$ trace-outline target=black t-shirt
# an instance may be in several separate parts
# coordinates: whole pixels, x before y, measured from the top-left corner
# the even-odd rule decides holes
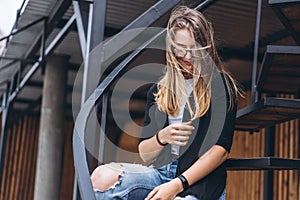
[[[197,119],[192,122],[195,129],[190,137],[188,144],[185,146],[180,148],[179,156],[173,156],[171,153],[171,145],[165,146],[153,164],[156,168],[171,162],[175,159],[178,159],[178,163],[177,174],[179,175],[189,168],[199,157],[199,152],[206,135],[209,131],[212,118],[212,111],[211,107],[215,105],[211,104],[210,108],[205,115]],[[193,195],[202,200],[216,200],[221,196],[226,184],[226,169],[224,163],[208,175],[191,186],[186,190],[180,193],[179,196]],[[159,110],[155,102],[153,94],[157,92],[157,84],[154,84],[150,89],[147,96],[147,101],[144,122],[144,126],[140,141],[153,137],[157,132],[167,126],[168,126],[168,119],[167,114]],[[224,123],[221,123],[221,130],[214,144],[219,145],[226,149],[229,153],[232,145],[232,140],[234,131],[234,127],[236,115],[237,103],[234,98],[234,106],[233,104],[229,110],[229,96],[227,88],[225,87],[224,95],[226,94],[224,105],[226,105],[224,119]],[[183,122],[189,120],[190,116],[188,111],[185,107],[183,118]],[[191,105],[193,105],[193,97],[190,98]],[[222,79],[224,83],[224,78],[222,75]]]

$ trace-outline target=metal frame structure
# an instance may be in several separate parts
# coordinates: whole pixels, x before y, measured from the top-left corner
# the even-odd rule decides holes
[[[133,52],[126,58],[104,79],[85,103],[82,107],[80,112],[76,119],[73,136],[73,144],[74,158],[76,174],[78,178],[78,183],[81,196],[82,199],[95,199],[95,198],[89,177],[89,170],[88,165],[86,162],[87,156],[86,158],[85,146],[83,140],[85,133],[86,123],[92,108],[97,100],[102,97],[104,98],[102,110],[107,111],[107,99],[106,90],[117,76],[127,65],[133,59],[145,48],[163,32],[161,32],[155,36]],[[136,27],[135,24],[139,24],[139,27],[143,27],[143,22],[145,22],[148,26],[153,23],[156,19],[152,19],[152,23],[150,23],[149,18],[145,17],[147,20],[143,21],[144,16],[149,16],[153,9],[153,7],[145,12],[142,16],[138,18],[140,21],[136,20],[127,27],[122,30],[124,31]],[[200,4],[196,9],[202,9],[214,1],[208,0]],[[159,10],[156,5],[165,5],[168,0],[162,0],[155,5],[154,6],[155,10]],[[171,2],[175,5],[166,4],[170,7],[168,9],[164,6],[163,7],[164,11],[166,12],[178,3]],[[100,148],[100,156],[103,155],[104,146],[104,142],[102,140]],[[106,115],[102,115],[102,120],[101,124],[106,122]],[[104,130],[102,130],[100,138],[104,139]],[[112,52],[116,52],[117,49],[114,47]],[[101,163],[103,158],[99,157]],[[124,45],[127,41],[122,44],[119,47]],[[78,197],[73,197],[74,200]],[[109,56],[113,54],[108,53]],[[111,44],[115,44],[112,41]],[[119,43],[115,43],[116,46]],[[105,50],[106,50],[105,44],[104,46]]]
[[[270,157],[258,158],[251,158],[237,159],[231,158],[226,161],[226,165],[228,170],[269,170],[266,172],[272,172],[272,170],[277,170],[275,169],[284,170],[299,170],[300,160],[293,160],[282,158],[275,158],[270,155],[268,156]],[[264,184],[266,185],[264,186],[268,188],[266,191],[270,191],[269,187],[273,188],[273,184]],[[272,199],[271,196],[266,197],[265,195],[264,199]],[[267,193],[271,193],[273,192],[269,192]]]
[[[280,9],[280,7],[284,7],[284,4],[287,3],[291,3],[291,4],[299,2],[299,0],[270,0],[268,1],[274,11],[277,15],[282,24],[286,27],[289,32],[297,44],[298,45],[300,45],[300,37],[296,30],[294,28],[291,24],[290,22],[283,13]]]
[[[261,21],[261,16],[262,0],[258,0],[257,11],[256,21],[255,38],[254,49],[254,53],[252,69],[252,74],[251,97],[251,102],[252,104],[256,102],[258,99],[258,95],[256,88],[256,80],[257,64],[258,60],[259,44],[259,36]]]
[[[63,39],[69,31],[70,31],[75,20],[75,15],[73,15],[53,40],[46,49],[45,44],[46,38],[50,35],[49,28],[54,28],[57,19],[62,17],[66,10],[70,5],[71,0],[61,1],[61,6],[55,15],[50,19],[46,17],[43,17],[21,28],[16,30],[12,29],[11,33],[7,36],[0,39],[0,41],[7,39],[7,44],[10,37],[23,31],[38,23],[43,22],[44,26],[43,32],[41,38],[39,39],[41,42],[40,47],[35,46],[29,55],[36,51],[37,48],[40,48],[40,55],[38,60],[25,59],[21,58],[10,58],[4,57],[1,59],[12,59],[13,61],[9,63],[6,67],[8,67],[16,62],[20,62],[20,67],[17,73],[17,76],[13,76],[11,81],[5,83],[9,86],[6,92],[2,98],[3,100],[2,106],[0,110],[0,113],[2,113],[2,125],[0,143],[0,181],[0,186],[1,188],[4,160],[5,150],[5,146],[7,134],[7,117],[8,119],[10,105],[25,85],[41,65],[44,70],[45,62],[44,64],[45,59],[56,47]],[[24,61],[34,62],[30,69],[22,79],[21,79],[20,75],[22,66]],[[24,0],[21,7],[18,11],[19,14],[25,4],[25,0]],[[17,26],[17,22],[16,20],[14,27],[15,29]],[[11,84],[15,82],[17,84]]]
[[[25,85],[30,83],[30,79],[40,66],[43,74],[45,69],[45,59],[56,47],[64,38],[76,24],[81,48],[81,52],[84,62],[84,73],[81,103],[84,112],[79,114],[74,129],[73,142],[74,158],[76,174],[74,185],[73,199],[79,199],[78,188],[79,188],[82,199],[95,199],[89,177],[89,172],[93,162],[93,157],[87,153],[83,142],[85,127],[89,128],[87,132],[95,132],[94,128],[96,121],[86,122],[92,107],[87,106],[88,104],[102,98],[102,111],[100,135],[99,162],[103,162],[103,156],[105,139],[104,135],[107,115],[108,99],[108,88],[122,70],[149,44],[159,35],[156,35],[127,57],[103,80],[97,88],[99,69],[101,69],[101,63],[109,59],[117,52],[125,46],[142,32],[144,28],[149,26],[159,19],[172,8],[180,2],[180,0],[161,0],[146,11],[135,20],[123,29],[121,33],[129,30],[141,28],[132,35],[132,37],[126,40],[120,39],[121,34],[117,34],[107,42],[103,42],[105,27],[106,1],[94,0],[67,0],[61,2],[58,10],[49,18],[41,18],[16,31],[12,31],[10,35],[0,39],[0,41],[5,39],[8,41],[11,36],[24,30],[37,23],[44,22],[44,29],[40,39],[40,44],[37,43],[26,57],[32,56],[39,49],[41,54],[37,60],[20,58],[0,57],[0,59],[13,60],[5,68],[20,61],[20,69],[10,82],[5,82],[0,84],[6,84],[7,88],[2,99],[2,105],[0,108],[0,113],[2,113],[2,125],[0,143],[0,181],[1,181],[4,159],[7,124],[10,105]],[[259,83],[256,76],[259,53],[259,48],[264,40],[268,41],[277,40],[287,36],[287,31],[283,30],[279,34],[264,38],[259,37],[261,18],[262,0],[258,0],[257,8],[255,34],[254,44],[248,44],[243,50],[247,50],[252,45],[254,46],[254,50],[252,70],[251,95],[252,108],[256,106],[277,106],[278,102],[273,102],[271,98],[262,103],[263,100],[259,101],[259,91],[257,87]],[[251,169],[251,164],[256,170],[258,165],[260,169],[273,169],[277,166],[286,169],[293,169],[295,162],[298,166],[299,162],[295,161],[280,159],[275,159],[266,157],[256,160],[233,160],[228,162],[232,169],[239,166],[239,170],[243,167]],[[56,26],[56,22],[61,18],[73,2],[74,13],[57,35],[47,47],[45,42],[52,29]],[[281,11],[274,6],[272,6],[282,22],[287,28],[297,43],[300,44],[300,39]],[[264,198],[269,200],[273,194],[269,183],[273,181],[273,176],[270,171],[265,173]],[[274,152],[273,142],[271,136],[274,130],[271,128],[266,131],[270,133],[266,135],[266,156],[272,156]],[[196,5],[195,9],[199,10],[205,8],[217,0],[198,0],[192,4]],[[104,53],[101,53],[100,62],[90,52],[99,45]],[[21,71],[24,63],[33,63],[31,68],[21,80]],[[274,4],[281,3],[281,0],[269,0],[269,4]],[[233,49],[225,49],[224,51],[238,53]],[[24,5],[24,1],[17,15],[18,17]],[[249,55],[243,58],[250,60]],[[280,102],[281,106],[288,101]],[[95,141],[96,133],[91,140]],[[238,115],[245,111],[241,110]],[[17,27],[17,21],[14,26]],[[254,166],[255,161],[258,164]],[[40,97],[37,101],[41,101]]]
[[[265,127],[265,155],[266,157],[259,160],[250,160],[246,161],[236,160],[233,162],[229,161],[229,165],[236,166],[240,165],[241,167],[245,166],[247,168],[252,166],[255,167],[261,167],[266,169],[299,169],[300,159],[291,159],[269,158],[269,156],[274,156],[274,146],[275,138],[274,140],[275,129],[274,125],[281,122],[291,120],[300,117],[299,112],[299,100],[279,99],[269,97],[259,100],[261,90],[266,74],[269,70],[269,66],[265,67],[265,64],[268,64],[269,60],[268,54],[277,53],[288,53],[295,54],[299,53],[299,47],[268,46],[262,62],[261,69],[257,80],[256,76],[259,47],[259,40],[260,24],[262,1],[258,0],[256,27],[255,35],[254,54],[252,70],[251,102],[251,105],[239,110],[237,114],[237,119],[246,117],[257,111],[267,110],[269,106],[274,108],[281,107],[295,109],[293,113],[289,113],[289,117],[285,116],[278,120],[273,120],[272,124],[270,122],[259,127],[255,127],[254,131]],[[289,21],[278,7],[279,5],[284,7],[284,3],[290,3],[299,2],[299,0],[269,0],[269,4],[287,29],[297,44],[300,45],[300,38],[292,26]],[[274,172],[271,170],[264,171],[264,199],[273,199],[273,192]]]
[[[270,119],[265,120],[270,122],[261,124],[254,122],[251,124],[248,123],[249,128],[237,128],[237,130],[248,131],[257,131],[265,127],[273,126],[274,125],[283,122],[295,119],[300,117],[300,100],[296,100],[279,98],[269,97],[265,97],[257,102],[239,110],[238,109],[237,116],[238,120],[244,121],[243,117],[247,118],[244,120],[248,121],[250,119],[247,119],[248,115],[256,114],[255,112],[269,109],[268,114],[278,114],[278,111],[275,109],[278,108],[294,109],[294,113],[283,113],[282,112],[280,116],[278,116],[278,120]],[[288,115],[290,116],[285,116]]]
[[[266,49],[261,65],[257,80],[257,85],[256,89],[261,92],[274,92],[272,93],[279,92],[287,93],[292,92],[293,94],[295,90],[296,92],[297,85],[298,87],[297,82],[293,82],[289,83],[291,84],[290,88],[293,88],[294,91],[287,91],[291,89],[287,89],[284,91],[280,91],[280,89],[275,87],[273,91],[272,91],[264,89],[264,88],[266,81],[268,75],[270,75],[272,67],[272,60],[275,56],[292,55],[300,55],[300,46],[283,46],[267,45]],[[297,64],[294,66],[297,67]]]
[[[1,183],[3,173],[4,161],[6,142],[7,134],[7,120],[9,112],[10,104],[9,100],[8,102],[10,91],[11,93],[11,84],[8,82],[7,81],[6,87],[6,91],[4,94],[2,105],[3,106],[2,113],[1,133],[0,142],[0,188],[2,184]]]

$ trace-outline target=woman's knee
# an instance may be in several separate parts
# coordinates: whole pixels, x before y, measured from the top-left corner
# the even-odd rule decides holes
[[[91,176],[91,180],[93,188],[98,189],[102,191],[105,191],[112,187],[117,183],[118,183],[120,176],[120,171],[117,169],[112,168],[105,165],[100,165],[102,166],[98,166],[93,172]]]

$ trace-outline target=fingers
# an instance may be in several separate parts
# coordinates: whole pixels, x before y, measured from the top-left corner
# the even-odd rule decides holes
[[[194,128],[191,124],[191,121],[187,122],[179,123],[172,124],[173,128],[177,130],[192,131],[194,130]]]
[[[180,141],[184,142],[189,140],[189,136],[183,135],[176,135],[172,138],[176,141]]]
[[[187,145],[188,141],[173,141],[172,144],[175,145],[179,146],[183,146]]]
[[[192,121],[187,121],[189,122],[183,122],[181,123],[186,124],[191,125],[192,123]]]
[[[186,136],[188,136],[192,134],[192,131],[190,130],[184,130],[182,129],[178,130],[174,129],[171,131],[171,135]]]
[[[180,146],[184,146],[188,143],[189,137],[188,135],[175,135],[172,137],[172,142],[170,143],[176,145]]]
[[[145,199],[145,200],[149,200],[153,198],[157,192],[158,191],[157,188],[154,188],[147,196]]]

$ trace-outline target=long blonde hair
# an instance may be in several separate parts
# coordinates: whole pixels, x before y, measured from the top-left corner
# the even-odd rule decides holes
[[[175,116],[179,113],[180,106],[182,101],[187,102],[187,106],[192,120],[202,116],[207,112],[210,106],[211,90],[211,86],[213,71],[216,70],[224,74],[226,86],[228,90],[230,102],[230,107],[233,103],[234,99],[232,95],[237,95],[238,91],[238,88],[235,81],[229,73],[225,71],[225,69],[218,55],[214,41],[214,34],[212,26],[201,13],[185,6],[179,6],[172,11],[167,27],[166,42],[166,50],[167,48],[166,56],[167,64],[164,77],[158,82],[158,92],[154,94],[156,103],[159,109],[167,113],[168,115]],[[180,71],[182,71],[180,64],[172,51],[172,46],[176,45],[174,41],[176,30],[186,29],[189,30],[195,41],[199,49],[200,59],[195,59],[193,70],[193,90],[195,106],[192,109],[190,102],[189,102],[185,84],[185,79],[183,75]]]

